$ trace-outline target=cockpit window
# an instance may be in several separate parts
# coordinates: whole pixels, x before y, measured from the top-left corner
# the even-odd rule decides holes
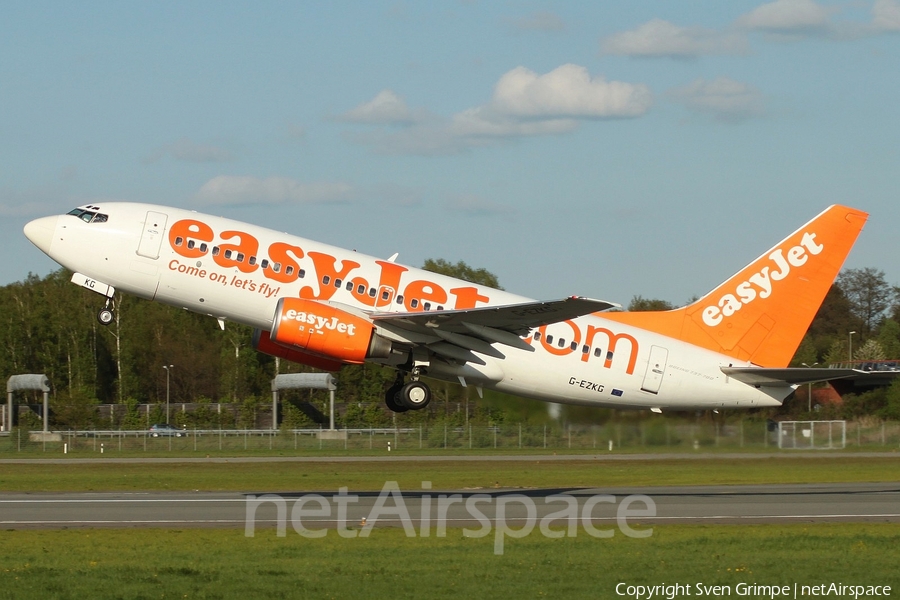
[[[105,214],[78,208],[74,208],[66,214],[79,218],[87,223],[100,223],[107,222],[108,216]]]

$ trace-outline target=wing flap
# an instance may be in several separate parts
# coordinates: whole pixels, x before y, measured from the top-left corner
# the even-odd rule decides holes
[[[523,335],[533,328],[607,310],[620,306],[613,303],[581,297],[574,296],[562,300],[542,302],[532,302],[519,304],[468,309],[406,313],[375,313],[370,316],[376,324],[389,323],[412,328],[438,328],[456,333],[467,333],[472,330],[464,324],[472,326],[484,326],[499,330]]]
[[[392,340],[412,346],[425,347],[437,355],[457,361],[479,364],[486,364],[474,352],[502,359],[506,356],[491,344],[499,344],[526,351],[535,350],[520,337],[528,334],[533,328],[607,310],[619,306],[609,302],[574,296],[560,300],[468,309],[402,313],[385,312],[369,314],[376,325]]]

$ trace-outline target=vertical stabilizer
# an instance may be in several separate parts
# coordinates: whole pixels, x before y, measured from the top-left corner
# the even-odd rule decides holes
[[[867,219],[868,214],[845,206],[833,205],[698,301],[684,308],[661,312],[604,313],[603,317],[660,333],[764,367],[783,367],[788,365]]]

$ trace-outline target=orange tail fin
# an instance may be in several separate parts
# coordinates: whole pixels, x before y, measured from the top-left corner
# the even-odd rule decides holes
[[[707,295],[689,306],[671,311],[604,313],[603,317],[669,336],[764,367],[784,367],[788,365],[867,219],[868,213],[834,204]]]

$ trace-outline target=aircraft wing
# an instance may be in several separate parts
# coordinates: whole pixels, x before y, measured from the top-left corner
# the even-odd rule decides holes
[[[437,354],[451,359],[484,364],[472,351],[503,358],[503,354],[491,345],[497,343],[532,352],[532,347],[520,338],[533,328],[606,310],[620,306],[613,303],[574,296],[562,300],[465,309],[408,313],[374,313],[370,315],[378,328],[393,334],[394,341],[414,345],[424,345]]]
[[[765,387],[769,386],[778,387],[852,378],[883,377],[895,377],[900,376],[900,371],[868,371],[855,369],[837,368],[769,368],[747,367],[721,367],[721,371],[728,376],[750,385]]]

